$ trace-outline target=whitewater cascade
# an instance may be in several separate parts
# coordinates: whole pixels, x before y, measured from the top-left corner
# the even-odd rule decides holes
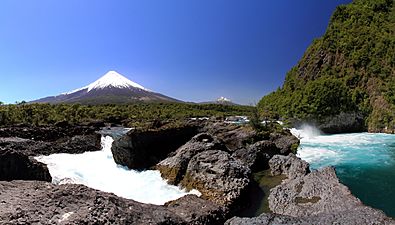
[[[390,216],[395,217],[395,135],[391,134],[369,133],[353,133],[347,134],[325,135],[317,133],[313,127],[306,127],[303,129],[292,129],[291,132],[296,136],[300,138],[300,145],[297,151],[297,156],[308,162],[311,169],[318,169],[328,166],[335,166],[336,173],[342,183],[349,187],[352,193],[368,205],[382,210]]]
[[[86,152],[82,154],[67,154],[63,153],[36,157],[38,161],[47,164],[48,168],[53,179],[52,182],[56,184],[63,184],[67,183],[82,184],[101,191],[110,192],[122,197],[145,203],[161,205],[169,201],[177,199],[185,195],[190,194],[201,195],[198,191],[194,190],[187,192],[179,187],[167,184],[162,178],[159,171],[153,170],[140,171],[130,170],[127,168],[116,164],[113,159],[111,148],[113,140],[110,136],[102,137],[102,150],[95,152]]]

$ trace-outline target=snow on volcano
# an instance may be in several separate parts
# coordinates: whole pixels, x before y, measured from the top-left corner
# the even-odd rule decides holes
[[[103,104],[141,102],[163,101],[172,102],[179,102],[179,100],[154,92],[131,80],[120,74],[115,71],[110,71],[94,82],[88,85],[69,92],[63,93],[57,96],[52,96],[40,99],[32,102],[49,103],[74,103],[97,104]]]

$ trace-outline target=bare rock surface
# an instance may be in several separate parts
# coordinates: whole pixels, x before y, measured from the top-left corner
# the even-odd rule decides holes
[[[235,151],[239,149],[245,148],[248,143],[254,138],[256,137],[257,133],[252,129],[248,127],[234,124],[229,124],[222,122],[218,122],[214,123],[208,123],[202,130],[202,131],[210,134],[218,138],[222,142],[224,143],[227,148],[231,151]]]
[[[198,133],[198,127],[189,124],[185,124],[181,126],[169,127],[161,127],[156,129],[140,130],[132,130],[122,137],[115,139],[111,150],[115,161],[118,164],[129,167],[131,169],[145,169],[154,166],[159,162],[167,157],[171,153],[187,142],[195,135]]]
[[[272,133],[270,134],[270,138],[269,140],[275,143],[276,147],[280,150],[280,154],[296,153],[296,150],[299,145],[300,142],[298,138],[292,135],[289,130],[283,130],[282,133]]]
[[[101,135],[96,132],[99,128],[88,126],[72,126],[66,125],[60,126],[60,124],[57,126],[38,127],[32,126],[10,127],[0,128],[0,147],[17,151],[29,156],[48,155],[58,153],[65,153],[76,154],[88,151],[98,151],[101,147],[100,140],[101,142]]]
[[[242,197],[248,186],[250,181],[249,177],[250,171],[245,165],[238,160],[234,159],[229,153],[218,150],[209,150],[200,153],[194,156],[189,163],[185,176],[181,183],[185,187],[189,189],[195,188],[201,192],[204,199],[210,200],[220,205],[222,205],[233,208]]]
[[[266,140],[264,141],[260,141],[251,145],[248,146],[244,149],[240,149],[236,151],[232,154],[232,156],[241,161],[249,168],[250,168],[252,172],[255,172],[264,170],[268,168],[268,162],[272,156],[276,154],[280,154],[279,150],[273,142]]]
[[[219,150],[228,151],[225,145],[224,145],[214,137],[206,133],[202,133],[195,136],[189,141],[175,152],[169,157],[163,160],[157,164],[156,168],[161,171],[162,177],[168,180],[169,183],[174,184],[178,184],[183,178],[186,172],[188,165],[190,161],[196,154],[209,150]]]
[[[169,202],[164,205],[172,212],[176,215],[180,217],[189,224],[203,224],[218,225],[223,224],[226,219],[225,210],[224,208],[216,204],[198,197],[195,195],[187,195],[183,197],[174,201]]]
[[[273,156],[269,161],[269,166],[271,170],[272,175],[274,176],[282,174],[287,175],[288,178],[294,178],[305,175],[310,172],[309,168],[309,164],[305,161],[302,160],[291,153],[288,156],[278,155]]]
[[[231,225],[258,224],[262,225],[269,224],[301,224],[305,225],[310,224],[353,224],[357,225],[362,224],[395,224],[394,220],[386,216],[382,211],[366,206],[350,192],[348,188],[339,182],[334,168],[328,167],[311,172],[308,171],[308,164],[304,161],[291,154],[288,156],[275,155],[269,162],[273,174],[284,174],[289,177],[279,185],[270,190],[269,201],[269,206],[273,214],[264,213],[257,217],[251,218],[245,218],[233,217],[224,224]]]
[[[50,183],[37,181],[13,181],[11,182],[0,182],[0,224],[170,224],[222,224],[224,221],[221,208],[209,202],[194,196],[187,196],[162,206],[146,204],[118,197],[113,194],[103,192],[88,188],[82,185],[75,185],[71,184],[63,185],[55,185]]]
[[[13,150],[5,149],[0,146],[0,180],[6,181],[17,180],[36,180],[47,181],[51,182],[52,178],[50,174],[46,165],[37,161],[31,157],[27,156],[20,152]]]
[[[380,224],[387,225],[393,225],[394,221],[389,218],[386,218],[381,220],[377,220],[374,217],[370,219],[369,216],[361,213],[360,215],[356,214],[351,218],[346,212],[337,215],[331,214],[323,214],[311,216],[301,217],[294,217],[275,214],[268,213],[264,213],[257,217],[250,218],[246,218],[234,217],[226,221],[224,225],[313,225],[311,224],[317,225],[340,224],[355,225],[359,225],[363,224],[370,225],[376,225]]]

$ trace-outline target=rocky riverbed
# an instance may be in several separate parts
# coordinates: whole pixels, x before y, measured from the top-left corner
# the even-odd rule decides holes
[[[198,124],[187,124],[176,127],[164,127],[147,130],[132,130],[116,139],[111,150],[116,162],[131,168],[144,169],[153,168],[159,170],[161,174],[169,183],[179,185],[187,189],[197,189],[202,196],[188,195],[162,205],[145,204],[86,187],[82,185],[70,184],[57,185],[50,183],[51,179],[46,165],[35,161],[33,156],[57,153],[77,153],[100,150],[100,136],[97,132],[100,126],[87,125],[83,126],[71,126],[63,123],[53,127],[13,127],[0,129],[0,224],[23,224],[27,223],[54,224],[286,224],[395,224],[393,220],[380,211],[363,205],[337,178],[333,167],[310,172],[309,165],[291,153],[299,142],[289,131],[276,132],[265,136],[260,135],[248,126],[208,122]],[[272,213],[263,213],[259,217],[249,218],[233,217],[241,211],[251,206],[249,193],[254,189],[253,174],[268,168],[273,175],[282,175],[288,178],[269,191],[269,207]]]

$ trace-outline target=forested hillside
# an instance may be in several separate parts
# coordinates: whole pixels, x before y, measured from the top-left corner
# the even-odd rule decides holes
[[[315,40],[307,50],[298,64],[287,73],[283,86],[274,92],[262,98],[258,105],[260,112],[266,116],[276,116],[306,120],[324,121],[328,118],[344,113],[350,113],[357,114],[364,119],[365,127],[374,132],[393,132],[395,127],[395,8],[394,0],[355,0],[352,4],[339,6],[333,14],[326,32],[321,38]]]

